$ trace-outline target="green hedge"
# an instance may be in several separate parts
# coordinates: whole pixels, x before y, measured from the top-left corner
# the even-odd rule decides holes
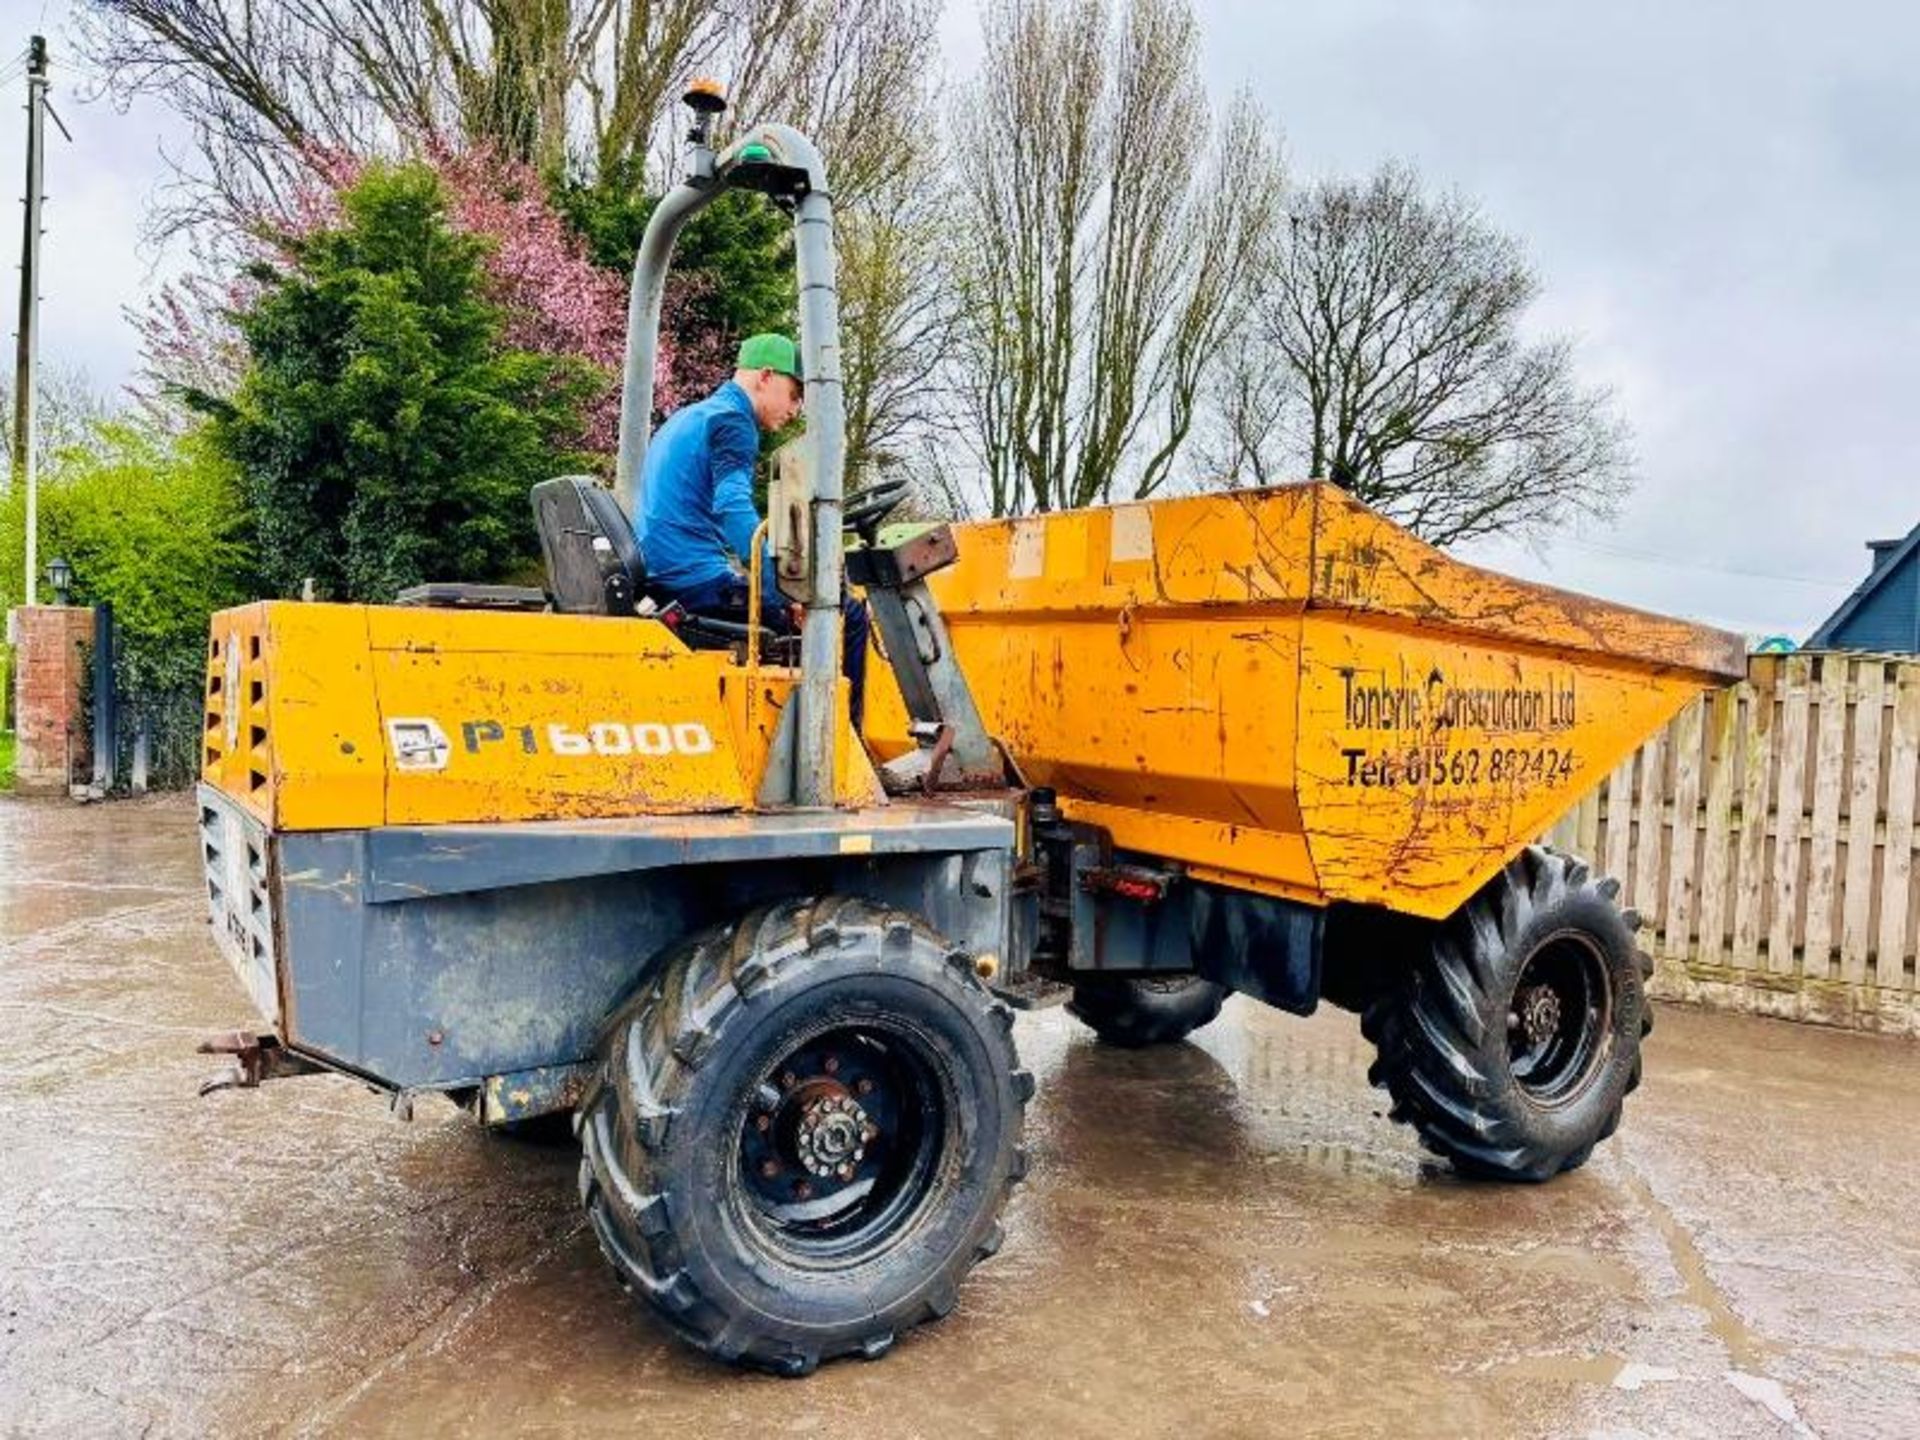
[[[96,426],[88,443],[57,456],[40,481],[39,556],[65,558],[74,569],[73,603],[112,602],[120,635],[115,669],[122,701],[121,777],[128,775],[132,734],[143,714],[154,733],[153,783],[188,784],[196,773],[206,637],[212,612],[249,599],[251,562],[241,538],[247,525],[236,472],[196,434],[170,437],[120,422]],[[25,499],[17,488],[0,505],[0,603],[22,603]]]

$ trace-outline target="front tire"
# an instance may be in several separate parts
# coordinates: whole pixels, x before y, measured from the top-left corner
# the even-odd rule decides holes
[[[1363,1016],[1363,1030],[1379,1049],[1369,1077],[1393,1097],[1393,1118],[1414,1124],[1424,1144],[1470,1177],[1538,1182],[1579,1166],[1618,1126],[1625,1097],[1640,1079],[1640,1041],[1652,1024],[1644,988],[1653,964],[1632,939],[1639,918],[1617,907],[1618,882],[1594,877],[1583,862],[1543,847],[1530,847],[1445,924],[1409,977],[1377,994]]]
[[[969,961],[916,918],[857,899],[782,902],[696,936],[669,952],[654,978],[609,1023],[602,1072],[582,1109],[582,1196],[602,1248],[624,1284],[688,1342],[721,1359],[798,1376],[843,1353],[877,1357],[906,1329],[949,1312],[962,1277],[1000,1246],[999,1211],[1026,1165],[1019,1138],[1032,1077],[1017,1068],[1010,1010],[985,991]]]
[[[1224,987],[1195,975],[1177,974],[1136,978],[1095,975],[1077,981],[1067,1009],[1108,1043],[1129,1048],[1176,1042],[1217,1018],[1228,992]]]

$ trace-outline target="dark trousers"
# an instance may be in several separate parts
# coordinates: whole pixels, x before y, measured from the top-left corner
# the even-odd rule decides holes
[[[843,602],[842,674],[849,680],[851,721],[856,734],[863,726],[866,667],[871,624],[866,602],[848,595]],[[749,603],[749,585],[744,577],[730,576],[709,585],[695,587],[672,596],[691,614],[734,623],[746,622]],[[791,617],[789,602],[778,592],[762,595],[760,623],[778,635],[791,636],[798,633]]]

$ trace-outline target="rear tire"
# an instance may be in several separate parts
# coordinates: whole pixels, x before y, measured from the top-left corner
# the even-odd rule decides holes
[[[1010,1009],[986,992],[970,962],[916,918],[863,901],[837,898],[779,903],[693,937],[668,953],[649,982],[609,1023],[602,1070],[581,1109],[581,1194],[602,1249],[624,1284],[685,1340],[723,1360],[800,1376],[834,1355],[882,1355],[905,1329],[948,1313],[962,1277],[1000,1246],[999,1212],[1026,1164],[1019,1140],[1032,1077],[1017,1068]]]
[[[1409,977],[1376,996],[1363,1015],[1363,1030],[1379,1049],[1369,1079],[1390,1092],[1394,1118],[1415,1125],[1424,1144],[1470,1177],[1538,1182],[1579,1166],[1618,1127],[1624,1098],[1640,1081],[1640,1039],[1652,1026],[1644,988],[1653,964],[1632,939],[1640,919],[1617,906],[1618,882],[1593,877],[1584,862],[1542,847],[1530,847],[1443,926]]]
[[[1094,975],[1077,981],[1068,1009],[1104,1041],[1121,1047],[1135,1048],[1178,1041],[1217,1018],[1228,993],[1225,987],[1192,974],[1137,978]]]

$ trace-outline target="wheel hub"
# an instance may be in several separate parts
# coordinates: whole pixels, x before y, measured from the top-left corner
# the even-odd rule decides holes
[[[1561,1024],[1561,1001],[1551,986],[1541,984],[1528,987],[1518,998],[1520,1027],[1528,1046],[1539,1046],[1554,1036]]]
[[[864,1109],[844,1087],[832,1081],[813,1087],[815,1092],[798,1104],[792,1146],[801,1166],[815,1177],[849,1179],[865,1155],[865,1146],[879,1135]]]
[[[1529,1101],[1548,1109],[1572,1103],[1602,1070],[1611,1046],[1613,995],[1606,961],[1599,945],[1586,933],[1570,926],[1545,937],[1524,961],[1507,1011],[1509,1069]]]

